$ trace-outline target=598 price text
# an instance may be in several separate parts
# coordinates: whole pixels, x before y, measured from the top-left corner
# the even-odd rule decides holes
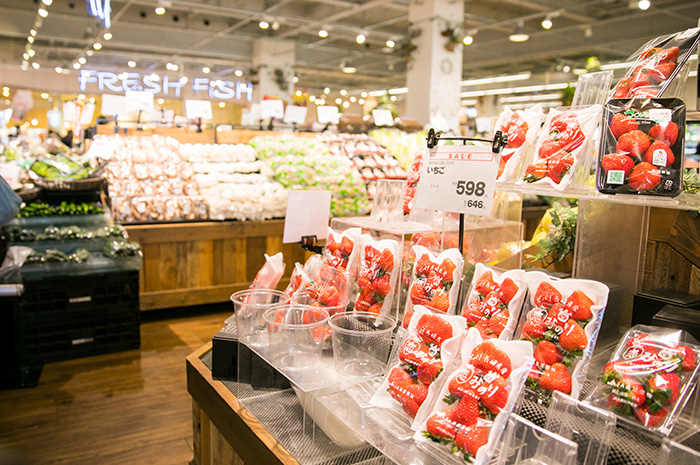
[[[486,184],[480,181],[475,183],[474,181],[467,181],[461,180],[456,182],[456,195],[474,196],[481,197],[485,195],[485,190]]]

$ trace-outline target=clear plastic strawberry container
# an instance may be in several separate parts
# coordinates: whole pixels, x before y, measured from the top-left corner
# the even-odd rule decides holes
[[[695,387],[698,368],[697,362],[700,351],[697,341],[684,331],[674,329],[637,325],[629,330],[622,338],[609,362],[605,365],[599,378],[599,383],[585,400],[593,405],[610,410],[617,414],[618,418],[629,424],[665,435],[669,434],[680,415]]]

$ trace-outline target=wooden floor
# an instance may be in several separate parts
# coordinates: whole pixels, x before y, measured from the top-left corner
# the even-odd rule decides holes
[[[49,364],[45,366],[37,387],[15,390],[0,390],[0,465],[43,465],[58,464],[87,465],[148,464],[187,465],[192,459],[192,412],[191,401],[186,389],[185,357],[208,340],[223,326],[223,322],[231,313],[226,305],[190,311],[172,311],[154,317],[147,312],[141,326],[141,349]],[[18,461],[10,460],[9,456],[22,458]]]

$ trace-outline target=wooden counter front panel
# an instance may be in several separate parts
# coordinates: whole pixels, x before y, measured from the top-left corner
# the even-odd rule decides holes
[[[264,253],[271,255],[282,251],[286,265],[285,273],[278,287],[286,287],[295,262],[305,262],[307,255],[298,244],[282,244],[283,219],[255,222],[214,222],[125,226],[131,239],[141,244],[144,260],[140,275],[140,304],[142,310],[147,310],[213,303],[226,302],[233,292],[247,288],[265,261]]]

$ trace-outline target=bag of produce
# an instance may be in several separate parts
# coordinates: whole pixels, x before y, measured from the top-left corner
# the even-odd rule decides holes
[[[540,103],[528,109],[512,111],[508,106],[503,110],[495,124],[493,134],[500,130],[507,138],[507,144],[501,153],[497,175],[497,181],[505,182],[510,181],[524,155],[529,152],[537,137],[544,114]]]
[[[360,239],[360,262],[357,280],[358,290],[355,300],[354,308],[358,311],[366,311],[379,314],[386,315],[392,310],[392,305],[398,286],[398,276],[400,272],[400,248],[398,242],[390,239],[376,240],[367,234],[361,234]]]

